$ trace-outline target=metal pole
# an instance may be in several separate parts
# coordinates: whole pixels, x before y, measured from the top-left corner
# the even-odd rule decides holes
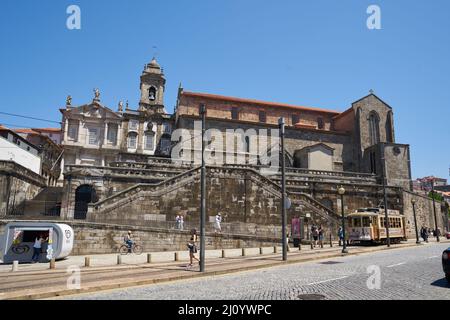
[[[205,132],[206,112],[205,105],[201,104],[202,128],[202,144],[201,167],[201,206],[200,229],[200,272],[205,272],[205,233],[206,211],[206,169],[204,156],[205,150]]]
[[[434,185],[434,180],[432,180],[432,194],[433,208],[435,224],[435,234],[437,242],[440,242],[440,240],[438,232],[437,218],[436,213],[435,202]]]
[[[415,202],[413,199],[412,203],[413,209],[413,213],[415,226],[416,240],[416,244],[420,244],[420,242],[418,232],[417,220],[416,215],[415,206]]]
[[[346,240],[345,223],[344,206],[343,194],[341,194],[341,210],[342,220],[343,238],[343,246],[342,253],[348,253],[348,251],[346,247]]]
[[[281,202],[282,225],[282,260],[285,261],[287,260],[287,251],[286,226],[287,222],[286,211],[286,192],[285,169],[285,149],[284,145],[285,127],[285,123],[284,118],[279,118],[279,125],[281,141],[281,160],[282,182],[281,188],[282,196]]]
[[[382,159],[383,165],[383,173],[382,177],[383,187],[384,207],[385,211],[385,219],[386,237],[386,241],[387,247],[390,247],[390,240],[389,227],[390,229],[388,214],[387,194],[386,185],[385,165],[385,160],[384,155]]]

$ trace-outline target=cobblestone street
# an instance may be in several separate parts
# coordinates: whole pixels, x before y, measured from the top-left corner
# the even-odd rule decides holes
[[[257,299],[272,299],[291,300],[302,299],[302,294],[314,294],[321,295],[323,299],[377,299],[381,300],[404,299],[418,299],[423,300],[450,299],[450,287],[444,279],[441,262],[441,253],[449,244],[423,245],[418,248],[408,248],[378,252],[360,255],[328,259],[229,275],[175,282],[159,285],[154,285],[109,291],[101,293],[72,296],[66,299],[214,299],[248,300]],[[381,273],[381,284],[380,289],[368,289],[367,282],[374,274],[370,266],[378,266]]]

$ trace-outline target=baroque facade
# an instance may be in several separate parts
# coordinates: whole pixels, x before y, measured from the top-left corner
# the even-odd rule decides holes
[[[107,166],[111,163],[118,161],[135,161],[142,156],[170,156],[170,135],[173,125],[172,116],[165,111],[163,102],[165,79],[161,68],[154,58],[145,68],[141,76],[141,96],[139,106],[135,108],[130,108],[127,101],[125,108],[121,101],[116,112],[101,104],[99,91],[95,89],[95,96],[92,102],[81,106],[72,106],[69,98],[65,109],[61,109],[64,136],[62,142],[65,150],[64,165],[75,164],[97,166]]]

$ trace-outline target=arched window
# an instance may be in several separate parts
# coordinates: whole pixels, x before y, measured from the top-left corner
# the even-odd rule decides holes
[[[371,112],[368,120],[369,122],[369,130],[370,144],[373,145],[377,144],[380,142],[379,125],[379,117],[377,113],[373,111],[374,112]]]
[[[149,95],[149,100],[152,101],[156,100],[156,88],[152,86],[148,89]]]
[[[76,189],[75,196],[75,200],[74,219],[86,219],[88,208],[88,204],[98,202],[98,199],[95,188],[90,185],[82,185]]]
[[[135,132],[130,132],[128,135],[127,140],[128,148],[131,149],[136,149],[137,147],[137,133]]]
[[[245,136],[245,152],[249,153],[250,151],[250,138],[249,136]]]
[[[393,128],[392,111],[388,112],[387,118],[385,126],[386,132],[386,138],[387,142],[391,143],[394,142],[393,132]]]

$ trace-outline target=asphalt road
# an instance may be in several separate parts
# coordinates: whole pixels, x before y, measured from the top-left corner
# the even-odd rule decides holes
[[[441,253],[449,244],[425,245],[418,247],[383,251],[353,256],[342,257],[246,272],[236,274],[174,282],[165,284],[138,287],[65,297],[65,299],[111,299],[120,300],[125,299],[200,300],[205,299],[220,300],[224,299],[235,300],[272,299],[276,300],[329,299],[338,300],[347,299],[406,300],[411,299],[430,300],[443,299],[450,300],[450,287],[445,280],[441,263]]]

